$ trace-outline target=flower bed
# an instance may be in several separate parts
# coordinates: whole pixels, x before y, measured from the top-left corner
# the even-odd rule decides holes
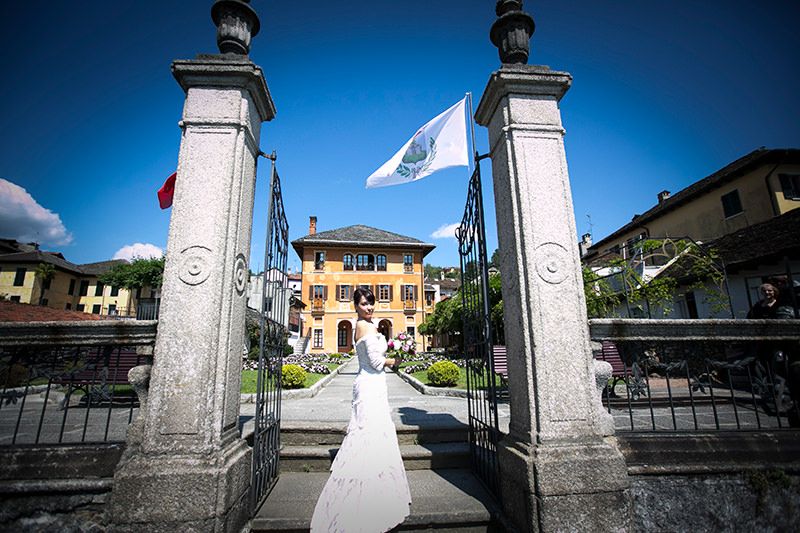
[[[349,360],[350,356],[346,354],[293,354],[282,357],[282,364],[286,365],[291,364],[297,365],[304,369],[307,374],[304,388],[308,388],[340,365]],[[258,366],[258,359],[253,359],[243,358],[242,384],[241,393],[254,393],[256,386],[256,377]]]

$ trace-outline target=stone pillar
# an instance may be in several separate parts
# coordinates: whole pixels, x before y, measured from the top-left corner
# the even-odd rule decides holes
[[[593,405],[595,384],[574,217],[564,147],[559,102],[571,84],[571,75],[543,67],[507,64],[492,74],[476,112],[476,121],[489,129],[503,292],[510,400],[510,430],[499,448],[503,505],[507,516],[520,531],[623,531],[631,529],[631,511],[625,462],[613,437],[603,438],[607,430]]]
[[[186,93],[177,178],[169,232],[160,315],[146,412],[142,412],[145,426],[139,447],[117,468],[112,496],[111,517],[115,531],[188,531],[239,532],[250,516],[249,498],[252,452],[240,435],[238,428],[241,362],[245,328],[244,319],[256,170],[261,122],[273,119],[275,109],[261,70],[244,55],[225,54],[173,62],[172,73]]]

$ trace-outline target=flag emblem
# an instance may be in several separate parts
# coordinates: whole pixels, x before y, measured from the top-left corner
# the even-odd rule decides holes
[[[468,165],[468,155],[466,135],[465,100],[463,99],[418,129],[414,135],[398,152],[367,179],[367,188],[384,187],[419,180],[432,173],[444,168]]]

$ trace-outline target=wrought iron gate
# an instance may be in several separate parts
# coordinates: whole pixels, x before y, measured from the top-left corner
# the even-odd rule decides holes
[[[275,156],[273,152],[269,193],[267,229],[260,320],[259,352],[257,382],[251,494],[252,510],[256,510],[277,481],[279,469],[282,358],[286,342],[291,291],[288,286],[287,264],[288,242],[288,226],[282,199],[280,181],[275,165]]]
[[[473,468],[478,476],[492,493],[499,499],[499,469],[497,459],[497,446],[499,439],[497,396],[497,385],[492,354],[492,336],[488,292],[488,270],[480,169],[477,162],[469,183],[467,200],[464,215],[456,234],[459,242],[459,253],[460,257],[464,355],[466,362],[470,451]]]

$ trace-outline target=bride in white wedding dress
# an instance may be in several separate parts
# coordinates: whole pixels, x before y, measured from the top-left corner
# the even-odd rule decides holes
[[[399,524],[408,516],[411,499],[406,475],[399,449],[395,428],[390,413],[384,367],[393,366],[400,361],[386,357],[387,341],[372,322],[374,295],[369,289],[359,288],[353,295],[358,319],[355,330],[355,348],[360,368],[353,387],[352,412],[346,435],[331,467],[331,474],[316,504],[311,523],[311,532],[366,533],[380,533],[388,531]]]

